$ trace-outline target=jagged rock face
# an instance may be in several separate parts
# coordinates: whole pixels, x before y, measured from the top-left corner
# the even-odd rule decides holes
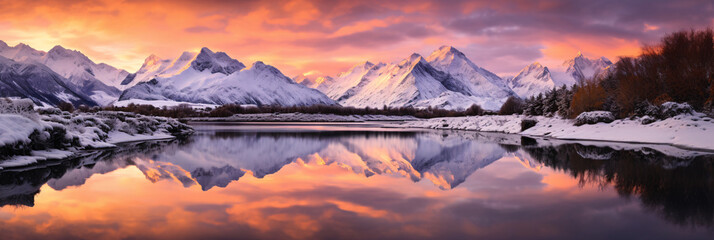
[[[7,97],[29,98],[38,105],[46,105],[55,106],[61,102],[69,102],[75,105],[82,105],[95,106],[98,104],[85,95],[77,91],[76,87],[69,84],[67,80],[50,69],[43,65],[36,62],[17,62],[0,56],[0,96]]]
[[[195,60],[191,62],[191,66],[198,71],[203,71],[210,68],[211,73],[222,73],[228,75],[245,68],[245,65],[238,61],[229,57],[228,55],[222,52],[214,53],[207,48],[202,48],[200,53],[196,56]]]
[[[299,106],[319,104],[332,105],[337,104],[320,92],[296,83],[291,79],[285,76],[276,68],[261,62],[254,63],[250,68],[246,68],[243,64],[223,53],[215,53],[205,47],[199,54],[185,53],[171,64],[154,68],[155,80],[145,79],[138,79],[139,71],[133,82],[140,81],[137,85],[129,88],[120,96],[120,100],[136,99],[153,100],[169,100],[185,102],[216,104],[241,104]],[[152,63],[162,62],[155,59],[147,59],[147,70]],[[146,73],[142,73],[145,78]]]

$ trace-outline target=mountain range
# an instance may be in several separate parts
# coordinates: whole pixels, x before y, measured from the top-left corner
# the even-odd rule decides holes
[[[522,69],[517,75],[510,77],[501,77],[475,64],[463,53],[451,46],[443,46],[435,50],[427,58],[415,53],[400,61],[391,63],[362,62],[335,76],[329,76],[313,71],[289,78],[276,68],[259,61],[248,66],[222,52],[215,52],[205,47],[197,52],[184,52],[177,58],[162,58],[151,54],[134,74],[103,63],[96,63],[80,52],[56,46],[47,52],[40,51],[22,43],[11,47],[0,40],[0,96],[30,98],[39,105],[53,106],[61,102],[94,106],[110,105],[117,101],[128,101],[134,99],[200,103],[221,105],[226,103],[261,105],[303,106],[317,104],[359,107],[435,107],[447,109],[464,109],[476,103],[487,110],[496,110],[511,96],[526,98],[563,85],[571,85],[605,72],[613,65],[607,58],[589,59],[580,54],[564,63],[565,72],[554,72],[536,62]]]

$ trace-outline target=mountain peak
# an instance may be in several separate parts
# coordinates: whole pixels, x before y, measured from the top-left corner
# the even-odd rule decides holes
[[[203,47],[200,52],[195,58],[191,64],[193,68],[199,71],[203,71],[207,69],[211,69],[211,73],[222,73],[228,75],[245,68],[243,64],[237,60],[230,58],[226,53],[222,52],[214,52],[207,48]]]
[[[420,54],[416,53],[412,53],[409,58],[410,61],[419,60],[423,57]]]
[[[199,54],[212,54],[210,55],[214,54],[214,52],[210,50],[210,49],[206,47],[202,47]]]
[[[438,49],[431,53],[432,54],[428,57],[430,62],[435,61],[441,61],[449,59],[459,58],[466,59],[465,54],[460,51],[452,46],[449,46],[445,45],[438,48]]]
[[[9,46],[8,44],[1,40],[0,41],[0,48],[8,48]]]
[[[154,54],[152,54],[146,58],[144,62],[143,66],[151,66],[155,65],[161,61],[162,59],[156,55]]]
[[[65,57],[63,58],[72,57],[76,57],[85,58],[88,60],[90,59],[80,52],[76,50],[73,50],[67,49],[59,45],[57,45],[48,51],[48,56],[53,57]]]
[[[451,54],[460,55],[464,55],[463,53],[454,47],[453,46],[443,45],[445,46],[441,46],[437,51],[434,52],[438,52],[442,54],[442,55]]]

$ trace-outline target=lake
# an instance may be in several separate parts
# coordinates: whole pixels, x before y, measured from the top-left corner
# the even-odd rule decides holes
[[[377,239],[710,239],[714,234],[714,157],[711,153],[692,151],[666,146],[597,142],[573,142],[490,133],[380,128],[379,124],[204,124],[196,124],[196,134],[185,139],[126,144],[113,150],[89,152],[84,157],[18,169],[7,169],[0,172],[0,231],[3,239]]]

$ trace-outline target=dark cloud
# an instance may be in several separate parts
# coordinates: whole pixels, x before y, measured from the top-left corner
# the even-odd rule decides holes
[[[563,36],[611,37],[626,39],[633,39],[645,42],[661,37],[662,31],[675,31],[684,28],[707,26],[711,23],[714,15],[713,2],[699,1],[611,1],[554,1],[544,6],[531,6],[532,10],[522,9],[528,5],[517,7],[516,2],[507,2],[498,6],[490,6],[465,15],[459,15],[453,18],[443,20],[446,27],[464,33],[477,35],[506,36],[529,36],[533,40]],[[661,27],[660,31],[649,32],[645,30],[645,24]],[[516,28],[512,31],[492,31],[505,28]]]

